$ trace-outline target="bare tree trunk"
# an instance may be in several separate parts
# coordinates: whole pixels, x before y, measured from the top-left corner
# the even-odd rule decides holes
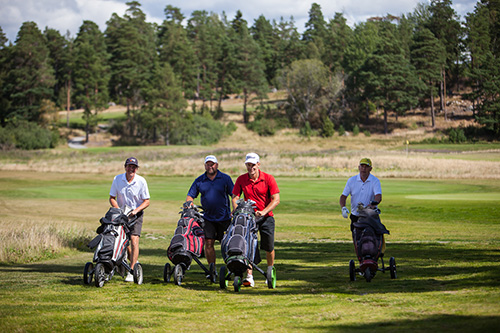
[[[246,90],[244,90],[244,101],[243,112],[243,116],[244,124],[246,124],[248,123],[247,106],[247,102],[248,98]]]
[[[447,120],[446,101],[446,74],[445,70],[442,71],[443,81],[442,85],[443,87],[443,92],[441,102],[441,110],[444,111],[444,116],[445,120]]]
[[[67,116],[67,128],[69,128],[69,123],[70,105],[70,100],[71,90],[71,86],[68,80],[67,83]]]
[[[388,131],[387,116],[388,113],[385,107],[384,108],[384,134],[388,134]]]
[[[431,104],[431,118],[432,126],[434,129],[435,125],[435,117],[434,102],[432,88],[431,86],[431,92],[430,96]]]

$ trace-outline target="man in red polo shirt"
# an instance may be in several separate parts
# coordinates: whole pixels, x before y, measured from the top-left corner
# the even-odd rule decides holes
[[[260,157],[255,153],[250,153],[246,155],[245,165],[248,172],[238,177],[233,188],[232,197],[233,207],[237,206],[236,202],[243,192],[245,200],[252,200],[256,202],[256,208],[255,212],[258,228],[260,235],[260,248],[266,251],[267,266],[272,267],[274,264],[274,256],[275,258],[274,244],[275,222],[272,210],[280,203],[279,188],[273,176],[260,170]],[[243,280],[243,285],[253,287],[254,285],[252,270],[247,270],[247,277]]]

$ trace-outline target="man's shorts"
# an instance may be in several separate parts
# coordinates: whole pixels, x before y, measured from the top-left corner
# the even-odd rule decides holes
[[[222,221],[216,222],[205,220],[205,224],[204,228],[205,236],[206,239],[214,239],[220,241],[221,241],[223,237],[225,232],[229,226],[231,222],[231,220]]]
[[[274,244],[275,222],[274,217],[269,216],[257,221],[257,225],[260,235],[260,249],[270,252],[274,250]]]
[[[135,225],[131,228],[130,233],[132,235],[138,236],[140,237],[142,229],[143,222],[143,218],[144,214],[141,212],[140,212],[136,221]]]

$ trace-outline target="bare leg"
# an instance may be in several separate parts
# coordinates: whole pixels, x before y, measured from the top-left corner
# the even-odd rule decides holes
[[[270,251],[272,252],[267,252],[266,250],[266,255],[267,265],[270,266],[274,266],[275,252],[275,250]],[[247,269],[247,275],[253,275],[253,270],[249,269],[248,271]]]
[[[270,266],[274,266],[275,253],[274,249],[270,252],[265,251],[267,252],[266,253],[267,265]]]
[[[139,250],[139,239],[140,237],[136,235],[131,235],[131,240],[129,248],[128,247],[129,258],[131,265],[132,270],[138,260]]]
[[[216,256],[214,246],[215,240],[213,239],[206,239],[205,248],[205,255],[207,259],[208,264],[214,263],[215,265],[216,260]]]

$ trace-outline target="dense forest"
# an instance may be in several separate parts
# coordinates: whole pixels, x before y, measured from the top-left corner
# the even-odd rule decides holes
[[[0,26],[0,144],[3,149],[15,146],[30,149],[54,146],[57,139],[57,111],[83,108],[87,135],[95,129],[99,113],[111,103],[126,105],[126,120],[113,130],[137,143],[188,144],[194,130],[222,132],[217,120],[222,114],[221,101],[236,93],[243,101],[243,121],[261,135],[271,135],[277,128],[294,127],[329,137],[339,127],[350,129],[367,123],[377,109],[384,113],[384,133],[388,132],[387,113],[400,116],[417,107],[429,108],[433,127],[436,112],[446,112],[447,99],[458,94],[472,102],[474,117],[483,134],[498,140],[500,133],[500,1],[481,0],[462,20],[454,11],[451,0],[432,0],[429,4],[419,3],[413,12],[400,16],[374,17],[351,28],[341,13],[334,13],[333,18],[327,20],[318,4],[312,3],[303,34],[299,33],[293,18],[270,21],[262,15],[250,26],[240,11],[231,19],[222,14],[194,11],[186,21],[179,8],[167,5],[164,11],[165,19],[161,25],[148,23],[138,1],[130,1],[125,16],[111,15],[103,32],[93,21],[84,21],[74,38],[47,27],[42,32],[34,22],[23,22],[14,43],[8,42]],[[286,92],[286,98],[269,104],[267,94],[277,90]],[[251,120],[247,107],[251,103],[258,106]],[[188,100],[203,101],[202,106],[189,105]]]

